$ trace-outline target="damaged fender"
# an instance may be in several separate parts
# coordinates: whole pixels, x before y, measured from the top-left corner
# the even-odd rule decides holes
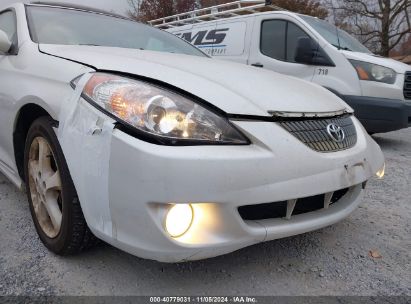
[[[110,212],[108,191],[110,148],[115,121],[97,110],[90,105],[81,97],[82,91],[85,85],[90,78],[92,74],[88,73],[81,77],[71,98],[63,104],[59,116],[59,125],[57,136],[65,156],[81,205],[87,224],[94,233],[98,235],[102,234],[113,237],[113,226]],[[95,191],[89,191],[90,187]]]

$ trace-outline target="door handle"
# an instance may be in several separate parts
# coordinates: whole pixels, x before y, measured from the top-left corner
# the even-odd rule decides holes
[[[251,66],[262,68],[264,67],[264,65],[260,63],[253,63],[255,64],[251,64]]]

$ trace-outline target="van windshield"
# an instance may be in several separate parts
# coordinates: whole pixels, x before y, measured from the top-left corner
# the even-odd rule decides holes
[[[171,34],[137,22],[99,13],[89,12],[74,9],[40,6],[32,6],[28,5],[27,10],[30,33],[34,42],[42,44],[73,45],[82,45],[112,47],[135,49],[174,53],[199,56],[206,56],[205,54],[190,44]]]
[[[316,30],[319,34],[331,44],[339,49],[344,50],[364,53],[371,54],[370,50],[369,50],[356,39],[350,35],[346,32],[338,28],[323,20],[316,18],[304,15],[300,15],[300,17]]]

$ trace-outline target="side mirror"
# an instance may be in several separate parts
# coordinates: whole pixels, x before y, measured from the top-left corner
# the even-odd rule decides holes
[[[315,43],[311,38],[305,37],[300,37],[298,40],[297,45],[297,49],[295,55],[295,60],[297,63],[308,64],[312,64],[314,63],[314,59],[318,50],[319,45]]]
[[[0,53],[2,53],[4,54],[9,52],[12,46],[12,43],[9,39],[7,35],[4,31],[0,30]]]
[[[336,66],[330,58],[320,46],[317,42],[312,39],[308,37],[300,37],[297,43],[297,47],[295,55],[295,62],[303,64],[311,65],[334,66]]]

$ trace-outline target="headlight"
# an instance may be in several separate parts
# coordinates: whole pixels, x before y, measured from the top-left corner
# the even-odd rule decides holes
[[[380,82],[390,84],[394,84],[396,80],[396,72],[389,68],[365,62],[354,60],[350,60],[351,64],[353,65],[356,70],[358,75],[361,80],[372,81]]]
[[[149,141],[164,144],[178,145],[213,144],[249,144],[248,139],[239,131],[223,116],[182,95],[146,82],[104,73],[96,73],[90,78],[83,91],[83,97],[93,105],[112,117],[123,126],[137,132]]]

